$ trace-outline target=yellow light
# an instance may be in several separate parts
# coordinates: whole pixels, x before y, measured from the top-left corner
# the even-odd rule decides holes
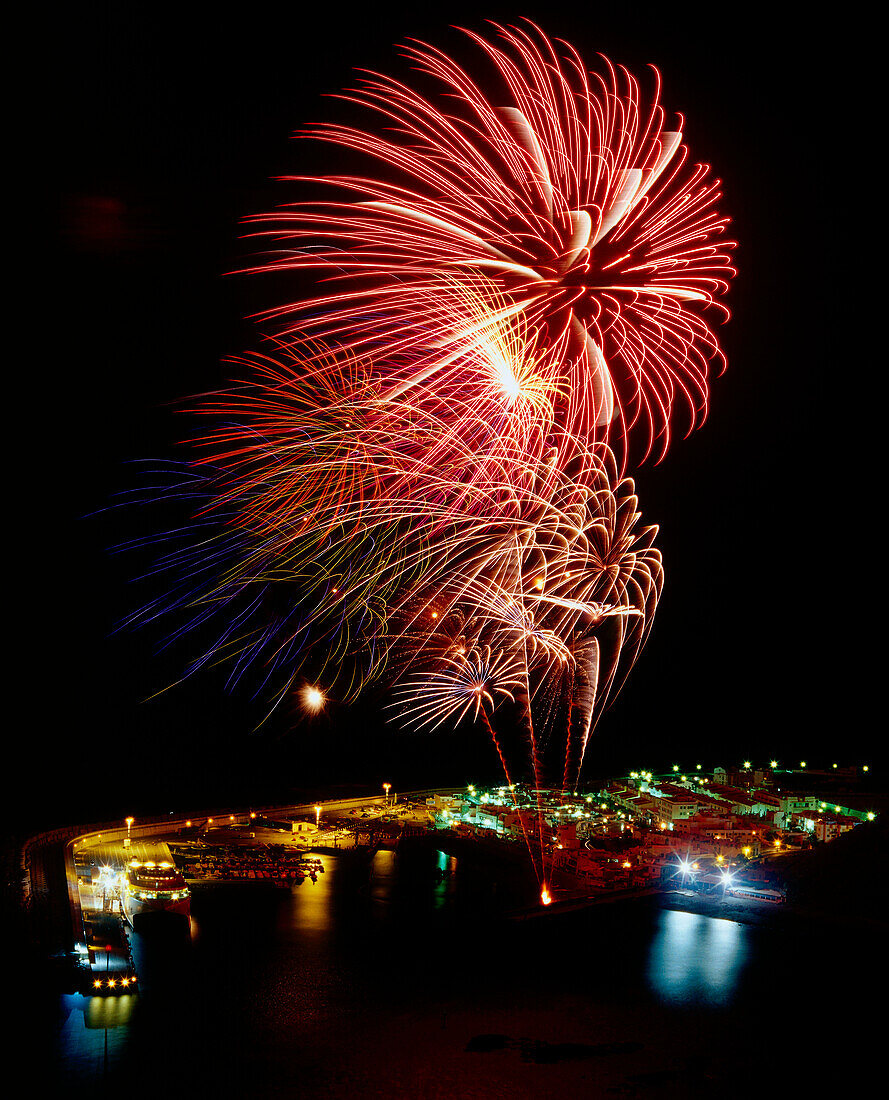
[[[535,587],[538,591],[542,590],[544,586],[544,582],[543,578],[537,578],[535,582]]]
[[[323,709],[326,699],[324,692],[317,685],[306,685],[302,690],[301,695],[304,709],[310,713],[318,713]]]

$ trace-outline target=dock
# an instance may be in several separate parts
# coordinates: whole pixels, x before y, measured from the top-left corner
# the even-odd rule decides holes
[[[83,993],[95,995],[104,995],[134,992],[138,987],[138,976],[135,969],[121,895],[127,862],[133,859],[158,862],[173,860],[166,842],[139,840],[125,846],[122,839],[86,844],[77,852],[74,863],[81,921],[88,973],[85,968],[82,977]]]

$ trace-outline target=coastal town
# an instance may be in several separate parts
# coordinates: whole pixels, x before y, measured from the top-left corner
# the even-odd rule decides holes
[[[857,896],[868,878],[858,873],[882,828],[862,830],[862,844],[832,844],[838,838],[877,821],[882,805],[866,765],[782,768],[745,761],[733,768],[673,765],[668,771],[639,770],[590,784],[583,792],[536,788],[528,784],[396,791],[388,781],[364,795],[161,819],[135,819],[58,830],[29,839],[21,854],[25,909],[51,932],[44,945],[60,948],[92,992],[119,992],[137,982],[128,928],[136,930],[152,911],[189,915],[192,894],[216,886],[263,885],[290,893],[305,885],[310,891],[340,859],[363,858],[373,879],[378,855],[429,851],[440,884],[464,858],[483,870],[480,881],[492,884],[512,864],[514,877],[538,882],[539,895],[502,914],[520,919],[656,894],[661,905],[736,919],[759,919],[774,903],[801,902],[820,905],[838,893],[835,883],[843,877]],[[827,894],[819,885],[829,864]]]
[[[830,841],[877,817],[874,810],[847,805],[842,800],[860,802],[857,791],[868,772],[868,766],[809,769],[803,761],[797,769],[779,769],[776,761],[758,768],[745,761],[735,768],[717,767],[705,773],[700,764],[685,772],[676,764],[668,772],[634,771],[624,778],[610,780],[597,792],[575,794],[522,787],[486,789],[471,787],[457,796],[436,795],[428,800],[439,828],[465,836],[497,838],[506,843],[525,843],[552,867],[554,885],[565,893],[625,890],[666,884],[701,893],[718,893],[777,901],[786,900],[779,859]]]

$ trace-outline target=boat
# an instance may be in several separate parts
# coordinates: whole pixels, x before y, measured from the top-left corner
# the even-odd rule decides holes
[[[190,914],[190,892],[184,877],[172,862],[166,860],[156,861],[141,861],[133,858],[126,866],[124,884],[121,893],[124,914],[131,925],[135,928],[135,921],[150,913],[163,912],[179,914],[187,918]]]

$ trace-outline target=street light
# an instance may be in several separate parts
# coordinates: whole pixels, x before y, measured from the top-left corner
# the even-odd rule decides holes
[[[389,792],[391,788],[391,784],[385,781],[382,785],[385,793],[385,797],[386,805],[389,806]]]
[[[320,821],[321,805],[315,805],[314,807],[316,815],[316,828],[320,826]]]

